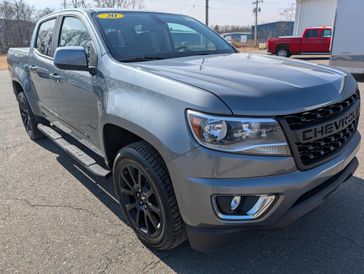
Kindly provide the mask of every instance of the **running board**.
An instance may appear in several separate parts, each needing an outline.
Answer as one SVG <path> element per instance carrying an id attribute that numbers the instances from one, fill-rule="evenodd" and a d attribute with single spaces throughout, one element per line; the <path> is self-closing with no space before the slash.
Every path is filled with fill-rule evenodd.
<path id="1" fill-rule="evenodd" d="M 105 178 L 111 173 L 110 170 L 105 169 L 97 163 L 95 159 L 94 159 L 88 155 L 83 151 L 76 146 L 69 143 L 63 138 L 60 134 L 50 127 L 46 126 L 42 124 L 38 124 L 38 129 L 48 138 L 60 147 L 70 156 L 83 166 L 86 169 L 95 175 Z"/>

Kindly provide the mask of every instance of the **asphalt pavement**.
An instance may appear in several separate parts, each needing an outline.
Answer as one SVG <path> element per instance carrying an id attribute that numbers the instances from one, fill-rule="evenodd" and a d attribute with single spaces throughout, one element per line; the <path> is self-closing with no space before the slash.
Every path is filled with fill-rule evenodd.
<path id="1" fill-rule="evenodd" d="M 236 246 L 207 254 L 197 252 L 191 249 L 188 243 L 170 252 L 156 252 L 148 249 L 139 242 L 131 229 L 126 225 L 116 202 L 111 181 L 97 179 L 85 171 L 62 151 L 47 139 L 35 142 L 28 138 L 23 128 L 7 71 L 0 71 L 0 248 L 0 273 L 137 273 L 141 272 L 156 273 L 220 273 L 224 272 L 237 273 L 364 273 L 364 153 L 362 148 L 358 156 L 362 163 L 354 177 L 329 197 L 324 205 L 300 220 L 288 229 L 261 233 L 254 237 Z M 362 117 L 359 128 L 364 133 L 364 122 Z M 364 81 L 360 85 L 364 92 Z"/>

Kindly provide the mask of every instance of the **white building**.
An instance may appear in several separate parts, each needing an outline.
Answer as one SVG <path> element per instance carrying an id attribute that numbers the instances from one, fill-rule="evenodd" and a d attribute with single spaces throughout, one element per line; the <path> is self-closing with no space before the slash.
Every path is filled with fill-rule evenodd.
<path id="1" fill-rule="evenodd" d="M 337 4 L 337 0 L 296 0 L 297 4 L 296 9 L 296 14 L 294 30 L 294 35 L 300 36 L 305 28 L 312 27 L 329 26 L 333 26 L 335 17 Z"/>

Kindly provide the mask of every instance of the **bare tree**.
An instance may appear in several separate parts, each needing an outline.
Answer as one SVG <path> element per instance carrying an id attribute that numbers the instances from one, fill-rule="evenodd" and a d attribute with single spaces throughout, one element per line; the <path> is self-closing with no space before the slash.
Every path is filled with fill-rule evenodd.
<path id="1" fill-rule="evenodd" d="M 35 10 L 34 7 L 28 4 L 23 0 L 13 0 L 14 12 L 15 12 L 14 17 L 15 21 L 13 23 L 13 27 L 16 34 L 14 38 L 16 46 L 21 46 L 25 44 L 29 44 L 33 29 L 33 22 Z"/>
<path id="2" fill-rule="evenodd" d="M 1 32 L 1 38 L 0 36 L 1 42 L 1 46 L 2 48 L 6 48 L 9 46 L 10 42 L 11 26 L 11 22 L 14 17 L 14 10 L 12 2 L 7 0 L 5 0 L 0 3 L 0 18 L 2 18 L 2 25 L 0 30 Z"/>
<path id="3" fill-rule="evenodd" d="M 282 9 L 279 13 L 281 16 L 285 18 L 285 20 L 289 21 L 293 21 L 295 20 L 296 6 L 296 2 L 295 0 L 291 0 L 288 7 L 284 9 Z"/>
<path id="4" fill-rule="evenodd" d="M 145 0 L 129 0 L 128 3 L 128 7 L 126 8 L 137 9 L 141 9 L 145 8 L 144 1 Z"/>
<path id="5" fill-rule="evenodd" d="M 39 10 L 36 12 L 36 19 L 38 19 L 49 14 L 54 12 L 54 9 L 47 7 L 46 8 Z"/>
<path id="6" fill-rule="evenodd" d="M 229 25 L 217 25 L 213 28 L 219 33 L 223 33 L 238 32 L 251 32 L 251 27 L 249 26 L 230 25 Z"/>
<path id="7" fill-rule="evenodd" d="M 85 0 L 62 0 L 61 4 L 64 9 L 69 8 L 87 8 L 88 6 L 87 1 Z"/>
<path id="8" fill-rule="evenodd" d="M 123 8 L 140 9 L 144 8 L 144 0 L 94 0 L 95 3 L 97 7 L 106 8 Z"/>
<path id="9" fill-rule="evenodd" d="M 2 18 L 2 24 L 0 36 L 0 43 L 2 48 L 6 49 L 12 46 L 19 47 L 24 46 L 29 44 L 31 37 L 34 25 L 34 8 L 28 4 L 23 0 L 3 0 L 0 4 L 0 18 Z"/>

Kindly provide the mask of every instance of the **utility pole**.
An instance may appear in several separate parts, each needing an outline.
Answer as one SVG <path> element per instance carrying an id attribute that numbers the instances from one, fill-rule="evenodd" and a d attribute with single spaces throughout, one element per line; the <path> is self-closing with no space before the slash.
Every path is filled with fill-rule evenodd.
<path id="1" fill-rule="evenodd" d="M 205 22 L 206 26 L 209 26 L 209 0 L 206 0 L 206 9 Z"/>
<path id="2" fill-rule="evenodd" d="M 66 0 L 64 0 L 63 3 L 64 9 L 68 8 L 67 7 L 67 5 Z"/>
<path id="3" fill-rule="evenodd" d="M 261 8 L 259 6 L 260 3 L 263 3 L 263 0 L 255 0 L 253 3 L 254 7 L 253 12 L 255 16 L 255 25 L 254 42 L 256 47 L 258 44 L 258 39 L 257 34 L 258 34 L 257 30 L 258 22 L 258 15 L 260 11 L 261 13 Z"/>

